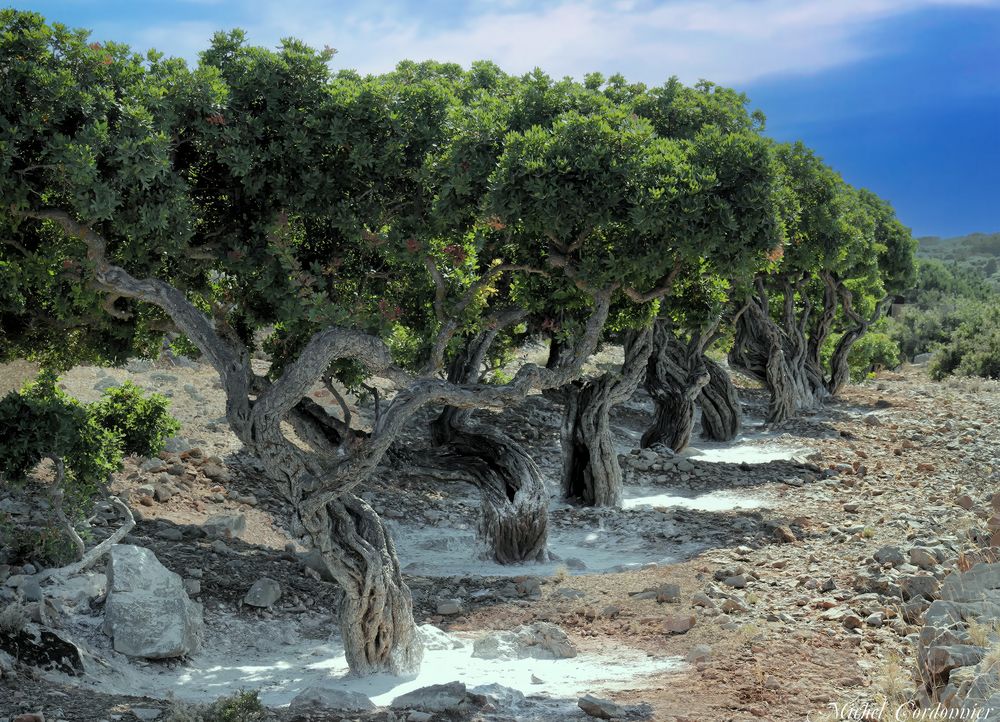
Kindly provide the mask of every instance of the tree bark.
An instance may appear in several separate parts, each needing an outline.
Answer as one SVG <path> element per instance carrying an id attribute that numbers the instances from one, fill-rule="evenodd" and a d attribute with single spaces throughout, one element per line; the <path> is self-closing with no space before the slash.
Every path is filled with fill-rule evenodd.
<path id="1" fill-rule="evenodd" d="M 643 378 L 652 348 L 651 329 L 629 335 L 625 345 L 625 360 L 620 373 L 606 373 L 592 380 L 574 382 L 564 389 L 561 434 L 563 469 L 563 491 L 568 498 L 577 499 L 589 506 L 621 507 L 623 500 L 623 477 L 610 427 L 610 413 L 614 406 L 625 401 L 633 395 Z"/>
<path id="2" fill-rule="evenodd" d="M 294 526 L 307 532 L 345 589 L 341 617 L 347 658 L 354 674 L 413 672 L 419 665 L 421 654 L 409 592 L 401 578 L 394 547 L 375 511 L 350 492 L 371 476 L 411 418 L 427 403 L 443 403 L 462 408 L 497 406 L 521 400 L 529 393 L 563 386 L 579 376 L 584 363 L 597 346 L 608 315 L 614 287 L 588 290 L 595 305 L 567 361 L 556 369 L 542 369 L 530 363 L 521 367 L 509 383 L 494 386 L 449 383 L 436 377 L 437 362 L 455 331 L 455 324 L 442 325 L 426 372 L 414 376 L 394 367 L 388 346 L 378 337 L 356 329 L 331 326 L 314 334 L 297 357 L 274 382 L 252 372 L 249 350 L 234 336 L 215 324 L 178 289 L 155 277 L 138 278 L 108 260 L 106 239 L 65 209 L 44 208 L 18 212 L 22 217 L 55 223 L 69 236 L 84 242 L 96 283 L 121 297 L 134 299 L 161 307 L 219 374 L 226 397 L 226 414 L 230 427 L 292 506 Z M 343 359 L 358 362 L 369 376 L 382 373 L 401 381 L 401 388 L 366 438 L 345 433 L 337 444 L 298 407 L 311 388 L 327 374 L 332 362 Z M 454 319 L 496 275 L 514 267 L 498 265 L 469 289 L 455 308 Z M 280 425 L 285 418 L 302 428 L 309 451 L 287 439 Z"/>
<path id="3" fill-rule="evenodd" d="M 785 305 L 785 328 L 781 327 L 771 318 L 766 294 L 762 291 L 762 284 L 758 284 L 758 293 L 736 320 L 734 344 L 729 355 L 730 366 L 763 383 L 770 393 L 767 423 L 780 423 L 804 411 L 818 408 L 825 393 L 819 393 L 810 379 L 806 365 L 807 347 L 801 319 L 795 319 L 793 297 L 786 292 Z"/>
<path id="4" fill-rule="evenodd" d="M 830 395 L 836 395 L 850 382 L 849 354 L 855 343 L 867 333 L 871 325 L 877 322 L 886 312 L 891 305 L 892 297 L 888 296 L 878 303 L 872 316 L 868 319 L 863 318 L 853 310 L 851 293 L 845 289 L 842 292 L 842 306 L 846 315 L 852 320 L 855 325 L 846 331 L 838 341 L 831 359 L 831 374 L 826 383 L 826 388 Z"/>
<path id="5" fill-rule="evenodd" d="M 709 381 L 701 391 L 698 401 L 701 411 L 702 436 L 707 439 L 717 441 L 731 441 L 739 435 L 742 423 L 742 408 L 736 388 L 727 370 L 713 360 L 706 357 L 704 361 L 710 377 Z"/>
<path id="6" fill-rule="evenodd" d="M 653 350 L 648 361 L 644 381 L 645 387 L 652 398 L 655 406 L 653 423 L 643 434 L 640 445 L 643 449 L 660 443 L 679 452 L 688 446 L 693 432 L 695 416 L 695 401 L 710 379 L 703 353 L 703 341 L 708 337 L 697 331 L 687 343 L 677 337 L 668 319 L 657 319 L 654 324 L 653 337 Z"/>
<path id="7" fill-rule="evenodd" d="M 350 493 L 345 493 L 303 521 L 323 558 L 343 591 L 339 607 L 339 622 L 348 665 L 355 676 L 383 673 L 398 675 L 414 673 L 419 669 L 424 652 L 412 613 L 412 595 L 402 578 L 394 545 L 382 521 L 367 503 Z"/>
<path id="8" fill-rule="evenodd" d="M 482 427 L 468 428 L 471 410 L 447 406 L 431 423 L 432 440 L 441 450 L 428 460 L 432 466 L 445 465 L 454 477 L 470 481 L 480 490 L 481 500 L 478 533 L 486 556 L 502 564 L 547 560 L 547 537 L 548 527 L 547 494 L 540 470 L 524 449 L 500 430 Z M 448 380 L 453 383 L 477 383 L 480 379 L 482 364 L 499 328 L 472 338 L 449 365 Z"/>
<path id="9" fill-rule="evenodd" d="M 441 450 L 439 458 L 457 477 L 469 480 L 481 491 L 481 502 L 478 529 L 480 541 L 485 546 L 485 555 L 502 564 L 548 560 L 547 543 L 548 525 L 547 494 L 540 470 L 523 447 L 498 430 L 476 426 L 472 428 L 453 429 L 451 439 Z"/>

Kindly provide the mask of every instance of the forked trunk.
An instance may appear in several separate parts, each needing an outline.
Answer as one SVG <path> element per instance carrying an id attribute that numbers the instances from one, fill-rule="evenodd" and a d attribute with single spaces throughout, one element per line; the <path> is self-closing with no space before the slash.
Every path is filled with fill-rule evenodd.
<path id="1" fill-rule="evenodd" d="M 852 328 L 848 329 L 838 341 L 831 359 L 831 374 L 826 383 L 826 388 L 830 395 L 837 395 L 850 381 L 850 373 L 849 356 L 854 344 L 868 332 L 869 328 L 883 316 L 891 304 L 891 297 L 884 298 L 877 306 L 871 318 L 867 319 L 862 318 L 853 310 L 851 297 L 849 292 L 844 292 L 842 298 L 842 304 L 846 314 L 855 324 Z"/>
<path id="2" fill-rule="evenodd" d="M 353 494 L 345 493 L 325 506 L 322 511 L 303 521 L 314 543 L 343 591 L 339 607 L 339 620 L 347 661 L 353 675 L 362 676 L 381 673 L 402 675 L 418 672 L 423 655 L 423 645 L 419 638 L 413 615 L 411 593 L 402 578 L 394 544 L 382 521 L 368 504 Z"/>
<path id="3" fill-rule="evenodd" d="M 710 377 L 709 381 L 701 391 L 698 401 L 701 411 L 702 436 L 706 439 L 717 441 L 731 441 L 739 435 L 742 422 L 742 409 L 737 391 L 727 370 L 713 360 L 706 357 L 704 361 Z"/>
<path id="4" fill-rule="evenodd" d="M 651 350 L 651 332 L 647 330 L 630 336 L 625 345 L 625 360 L 620 374 L 606 373 L 595 379 L 573 383 L 564 390 L 561 440 L 563 463 L 563 487 L 565 495 L 591 506 L 621 507 L 623 500 L 623 477 L 610 427 L 610 413 L 614 406 L 632 397 L 643 377 Z"/>
<path id="5" fill-rule="evenodd" d="M 643 434 L 640 445 L 644 448 L 658 444 L 663 444 L 676 451 L 681 451 L 688 446 L 693 432 L 695 415 L 695 401 L 710 378 L 703 355 L 703 335 L 697 333 L 686 343 L 676 336 L 668 320 L 658 318 L 654 325 L 653 340 L 653 350 L 648 361 L 644 384 L 654 403 L 654 421 Z"/>

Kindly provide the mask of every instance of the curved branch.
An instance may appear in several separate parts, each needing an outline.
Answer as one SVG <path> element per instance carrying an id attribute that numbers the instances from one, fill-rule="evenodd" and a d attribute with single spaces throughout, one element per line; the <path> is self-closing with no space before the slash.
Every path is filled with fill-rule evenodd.
<path id="1" fill-rule="evenodd" d="M 236 345 L 219 335 L 209 319 L 190 302 L 181 291 L 156 278 L 139 279 L 107 260 L 107 240 L 87 225 L 76 220 L 70 213 L 56 207 L 46 209 L 17 212 L 24 217 L 55 222 L 69 235 L 81 239 L 86 245 L 88 258 L 93 265 L 95 278 L 101 285 L 123 297 L 137 299 L 160 307 L 170 316 L 178 327 L 198 348 L 219 374 L 227 393 L 227 417 L 238 436 L 245 437 L 250 414 L 248 392 L 250 381 L 249 353 L 245 347 Z"/>

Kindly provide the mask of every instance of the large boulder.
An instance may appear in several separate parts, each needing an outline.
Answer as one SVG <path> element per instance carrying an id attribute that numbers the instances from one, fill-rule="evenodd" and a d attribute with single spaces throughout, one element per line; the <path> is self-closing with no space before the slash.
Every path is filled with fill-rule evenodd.
<path id="1" fill-rule="evenodd" d="M 356 692 L 329 687 L 308 687 L 293 698 L 290 703 L 289 710 L 298 713 L 315 713 L 333 711 L 364 712 L 376 709 L 376 705 L 366 696 Z"/>
<path id="2" fill-rule="evenodd" d="M 548 660 L 571 658 L 577 656 L 577 650 L 564 631 L 556 625 L 545 622 L 537 622 L 529 625 L 523 625 L 512 631 L 493 632 L 477 640 L 474 644 L 473 657 L 488 659 L 516 659 L 531 658 Z"/>
<path id="3" fill-rule="evenodd" d="M 203 627 L 202 607 L 188 598 L 180 576 L 164 567 L 150 550 L 140 547 L 120 544 L 112 547 L 107 569 L 108 587 L 109 591 L 105 609 L 104 631 L 113 638 L 114 649 L 126 655 L 156 659 L 183 656 L 195 652 L 199 648 Z"/>
<path id="4" fill-rule="evenodd" d="M 434 712 L 443 712 L 461 709 L 467 701 L 467 691 L 465 683 L 457 682 L 426 686 L 397 697 L 391 703 L 392 709 L 413 709 Z"/>

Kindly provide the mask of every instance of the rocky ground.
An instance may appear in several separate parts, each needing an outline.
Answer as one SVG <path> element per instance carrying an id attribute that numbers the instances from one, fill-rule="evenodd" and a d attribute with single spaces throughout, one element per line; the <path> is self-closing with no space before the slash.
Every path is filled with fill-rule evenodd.
<path id="1" fill-rule="evenodd" d="M 650 410 L 641 398 L 621 408 L 614 419 L 626 470 L 628 508 L 615 511 L 574 508 L 556 498 L 558 419 L 555 407 L 538 397 L 498 419 L 530 448 L 552 485 L 553 563 L 510 569 L 477 560 L 473 540 L 477 501 L 472 489 L 420 480 L 388 469 L 364 494 L 390 520 L 420 622 L 429 625 L 426 683 L 465 682 L 470 691 L 446 688 L 451 710 L 420 717 L 404 699 L 397 707 L 343 715 L 343 719 L 588 719 L 577 698 L 588 692 L 622 707 L 591 705 L 589 713 L 659 720 L 720 720 L 887 719 L 916 689 L 927 701 L 990 700 L 992 664 L 1000 642 L 989 606 L 977 598 L 992 580 L 941 588 L 941 581 L 992 557 L 1000 452 L 995 430 L 1000 408 L 1000 384 L 980 381 L 929 382 L 920 367 L 909 367 L 848 390 L 821 413 L 773 429 L 751 428 L 738 445 L 695 444 L 697 451 L 680 457 L 630 452 Z M 37 712 L 49 720 L 169 719 L 175 698 L 204 701 L 245 688 L 258 688 L 280 718 L 303 718 L 284 706 L 300 690 L 340 674 L 333 613 L 337 593 L 287 531 L 286 510 L 225 427 L 221 391 L 210 369 L 184 361 L 177 365 L 137 363 L 123 370 L 77 369 L 64 379 L 67 389 L 85 401 L 126 378 L 171 396 L 184 429 L 160 459 L 130 459 L 113 488 L 134 509 L 138 524 L 123 542 L 150 550 L 204 609 L 204 650 L 186 660 L 138 662 L 115 651 L 100 628 L 104 590 L 95 571 L 76 585 L 42 584 L 30 613 L 78 641 L 90 655 L 84 679 L 0 664 L 0 720 Z M 6 598 L 34 596 L 33 569 L 0 566 Z M 353 688 L 383 704 L 414 687 L 396 688 L 385 682 Z M 95 520 L 94 542 L 119 524 L 110 507 Z M 528 699 L 474 686 L 492 682 L 517 687 L 522 674 Z M 763 409 L 760 391 L 745 389 L 749 418 Z M 5 498 L 0 509 L 11 518 L 34 513 Z M 11 388 L 27 369 L 9 367 L 0 382 Z M 974 590 L 968 600 L 954 589 Z"/>

